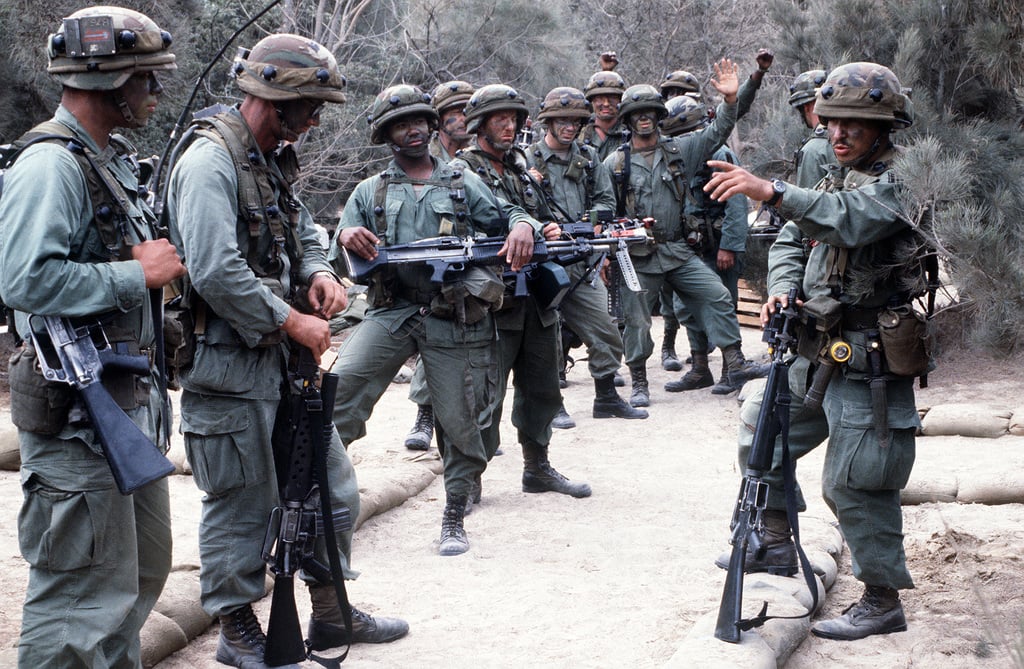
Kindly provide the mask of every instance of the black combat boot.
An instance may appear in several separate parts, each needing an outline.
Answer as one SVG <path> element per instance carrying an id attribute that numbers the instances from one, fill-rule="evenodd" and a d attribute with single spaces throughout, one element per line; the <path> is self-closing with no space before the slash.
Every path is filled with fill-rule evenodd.
<path id="1" fill-rule="evenodd" d="M 616 417 L 630 419 L 645 419 L 649 415 L 646 410 L 635 408 L 619 396 L 615 388 L 614 375 L 610 375 L 594 379 L 595 391 L 595 398 L 593 408 L 593 418 L 605 418 Z"/>
<path id="2" fill-rule="evenodd" d="M 682 370 L 682 365 L 675 351 L 675 344 L 678 328 L 671 328 L 666 326 L 664 330 L 663 340 L 661 354 L 661 360 L 662 368 L 666 371 L 678 372 Z"/>
<path id="3" fill-rule="evenodd" d="M 267 669 L 264 659 L 266 644 L 266 637 L 250 605 L 247 604 L 230 613 L 219 617 L 221 627 L 215 659 L 223 664 L 244 669 Z M 289 664 L 284 669 L 299 669 L 299 665 Z"/>
<path id="4" fill-rule="evenodd" d="M 723 355 L 722 364 L 722 371 L 718 381 L 712 388 L 711 393 L 715 395 L 728 395 L 741 389 L 732 385 L 729 380 L 728 371 L 728 365 L 726 360 Z"/>
<path id="5" fill-rule="evenodd" d="M 744 573 L 766 573 L 783 576 L 794 576 L 798 570 L 798 558 L 787 516 L 785 511 L 767 509 L 762 514 L 763 529 L 755 539 L 748 544 L 744 566 Z M 715 560 L 715 565 L 723 569 L 728 569 L 732 551 L 726 551 Z"/>
<path id="6" fill-rule="evenodd" d="M 309 643 L 312 650 L 323 650 L 356 643 L 383 643 L 393 641 L 406 635 L 409 630 L 408 624 L 403 620 L 395 618 L 373 617 L 353 607 L 350 608 L 352 621 L 352 639 L 349 643 L 345 630 L 344 621 L 335 589 L 333 584 L 327 585 L 312 585 L 308 587 L 312 609 L 308 630 Z"/>
<path id="7" fill-rule="evenodd" d="M 632 379 L 632 389 L 629 402 L 632 407 L 648 407 L 650 403 L 649 389 L 645 364 L 633 365 L 629 367 Z"/>
<path id="8" fill-rule="evenodd" d="M 535 444 L 524 443 L 522 447 L 524 460 L 524 469 L 522 477 L 522 491 L 528 493 L 557 492 L 577 498 L 589 497 L 592 493 L 590 485 L 583 483 L 574 483 L 561 474 L 552 467 L 548 459 L 548 447 Z"/>
<path id="9" fill-rule="evenodd" d="M 866 585 L 864 593 L 859 601 L 846 608 L 842 615 L 832 619 L 815 623 L 811 629 L 812 634 L 819 637 L 836 640 L 857 640 L 873 635 L 907 631 L 907 625 L 898 590 L 886 587 Z"/>
<path id="10" fill-rule="evenodd" d="M 665 388 L 666 392 L 679 392 L 702 388 L 710 386 L 714 384 L 714 379 L 709 367 L 707 354 L 694 352 L 692 355 L 692 367 L 680 379 L 666 383 Z"/>
<path id="11" fill-rule="evenodd" d="M 560 405 L 558 412 L 552 420 L 550 425 L 554 429 L 571 429 L 576 427 L 576 423 L 574 420 L 565 408 L 564 403 Z"/>
<path id="12" fill-rule="evenodd" d="M 728 372 L 728 383 L 738 391 L 748 380 L 766 377 L 770 369 L 770 364 L 761 364 L 746 360 L 738 344 L 733 344 L 722 349 L 723 356 Z"/>
<path id="13" fill-rule="evenodd" d="M 443 514 L 439 550 L 439 556 L 452 556 L 462 554 L 469 550 L 469 543 L 463 524 L 468 495 L 464 494 L 456 494 L 449 493 L 446 500 L 446 504 Z"/>
<path id="14" fill-rule="evenodd" d="M 406 449 L 424 451 L 429 449 L 433 437 L 434 425 L 434 417 L 432 407 L 429 403 L 422 405 L 418 405 L 418 410 L 414 425 L 408 434 L 404 443 Z"/>

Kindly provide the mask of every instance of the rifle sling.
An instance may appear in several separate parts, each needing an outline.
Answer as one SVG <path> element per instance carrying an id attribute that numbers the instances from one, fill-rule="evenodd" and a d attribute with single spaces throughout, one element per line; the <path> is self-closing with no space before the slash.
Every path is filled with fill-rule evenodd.
<path id="1" fill-rule="evenodd" d="M 812 605 L 806 613 L 794 616 L 767 616 L 767 601 L 757 615 L 748 619 L 740 619 L 736 623 L 738 629 L 744 631 L 759 627 L 769 620 L 776 619 L 798 619 L 809 617 L 818 607 L 818 588 L 815 574 L 803 549 L 800 540 L 796 493 L 795 464 L 790 453 L 788 438 L 789 433 L 791 396 L 788 377 L 789 363 L 783 365 L 785 371 L 776 391 L 776 419 L 779 425 L 782 444 L 782 464 L 787 517 L 792 533 L 801 570 L 812 597 Z"/>
<path id="2" fill-rule="evenodd" d="M 325 658 L 314 654 L 307 640 L 307 654 L 308 658 L 329 669 L 337 669 L 346 658 L 350 650 L 353 631 L 351 608 L 344 583 L 344 577 L 334 527 L 333 507 L 330 496 L 327 462 L 327 450 L 328 444 L 325 437 L 332 425 L 325 420 L 329 408 L 333 414 L 333 404 L 334 392 L 324 393 L 321 388 L 321 402 L 311 402 L 307 403 L 313 452 L 313 464 L 319 490 L 324 531 L 325 546 L 329 562 L 332 581 L 345 625 L 347 644 L 343 654 L 335 658 Z M 322 387 L 324 378 L 332 375 L 322 374 Z"/>

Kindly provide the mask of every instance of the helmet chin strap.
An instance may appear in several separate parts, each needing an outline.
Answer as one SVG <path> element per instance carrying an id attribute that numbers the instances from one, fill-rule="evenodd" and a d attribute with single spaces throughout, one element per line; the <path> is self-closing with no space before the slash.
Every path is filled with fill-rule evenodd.
<path id="1" fill-rule="evenodd" d="M 875 140 L 871 146 L 862 156 L 851 163 L 848 167 L 859 170 L 863 168 L 868 167 L 872 164 L 872 160 L 878 153 L 882 147 L 883 143 L 889 144 L 889 134 L 883 131 Z"/>
<path id="2" fill-rule="evenodd" d="M 133 113 L 120 88 L 113 92 L 114 101 L 121 113 L 127 128 L 137 128 L 143 126 Z"/>

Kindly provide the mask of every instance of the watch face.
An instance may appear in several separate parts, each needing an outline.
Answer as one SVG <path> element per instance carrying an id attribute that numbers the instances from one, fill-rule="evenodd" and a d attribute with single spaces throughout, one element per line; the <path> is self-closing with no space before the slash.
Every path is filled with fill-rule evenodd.
<path id="1" fill-rule="evenodd" d="M 777 194 L 781 194 L 785 193 L 786 189 L 786 183 L 780 180 L 775 179 L 772 183 L 774 192 Z"/>

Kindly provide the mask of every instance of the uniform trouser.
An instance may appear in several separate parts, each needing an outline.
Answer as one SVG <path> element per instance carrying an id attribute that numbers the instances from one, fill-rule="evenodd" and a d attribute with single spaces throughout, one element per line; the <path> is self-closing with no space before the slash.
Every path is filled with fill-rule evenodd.
<path id="1" fill-rule="evenodd" d="M 418 405 L 430 405 L 431 401 L 421 358 L 418 357 L 414 368 L 414 372 L 410 382 L 409 400 Z"/>
<path id="2" fill-rule="evenodd" d="M 517 429 L 519 443 L 545 447 L 549 445 L 552 433 L 551 422 L 561 406 L 562 398 L 558 382 L 559 359 L 558 354 L 558 330 L 557 321 L 548 326 L 542 323 L 532 297 L 528 297 L 521 329 L 499 329 L 498 334 L 498 396 L 491 423 L 484 435 L 488 460 L 493 457 L 500 444 L 500 425 L 504 400 L 510 372 L 513 376 L 514 401 L 511 422 Z"/>
<path id="3" fill-rule="evenodd" d="M 691 353 L 707 353 L 710 347 L 707 334 L 685 304 L 677 295 L 673 295 L 670 288 L 663 287 L 661 294 L 661 311 L 666 329 L 677 329 L 681 323 L 686 329 Z M 744 253 L 738 251 L 735 255 L 735 263 L 731 268 L 724 270 L 718 270 L 716 257 L 704 258 L 703 262 L 720 277 L 721 281 L 730 294 L 734 311 L 738 303 L 738 282 L 743 270 L 743 261 Z"/>
<path id="4" fill-rule="evenodd" d="M 828 439 L 821 486 L 824 499 L 835 515 L 849 547 L 854 577 L 867 584 L 897 589 L 912 588 L 913 582 L 906 565 L 903 543 L 900 491 L 908 481 L 915 456 L 915 432 L 919 423 L 915 406 L 912 378 L 887 382 L 888 420 L 892 442 L 885 450 L 880 446 L 874 425 L 870 389 L 867 381 L 847 379 L 838 371 L 827 389 L 822 409 L 811 410 L 804 407 L 803 398 L 807 388 L 810 363 L 799 357 L 790 369 L 789 382 L 792 395 L 790 414 L 789 449 L 795 461 Z M 754 437 L 753 431 L 763 399 L 763 387 L 750 396 L 742 405 L 739 441 L 740 468 L 745 468 Z M 769 485 L 767 509 L 785 510 L 785 499 L 782 466 L 782 436 L 776 440 L 772 469 L 763 478 Z M 805 501 L 797 485 L 798 510 L 806 510 Z"/>
<path id="5" fill-rule="evenodd" d="M 20 433 L 24 500 L 18 519 L 19 542 L 22 554 L 30 565 L 18 655 L 21 669 L 96 667 L 141 668 L 139 632 L 159 596 L 171 566 L 171 539 L 168 485 L 166 479 L 155 482 L 127 497 L 117 491 L 105 459 L 78 439 L 62 440 Z"/>
<path id="6" fill-rule="evenodd" d="M 586 264 L 576 263 L 570 267 L 568 272 L 570 280 L 576 287 L 562 302 L 559 309 L 565 322 L 587 347 L 588 368 L 592 378 L 602 378 L 614 374 L 621 364 L 623 349 L 622 339 L 617 326 L 608 312 L 608 297 L 607 290 L 599 277 L 593 282 L 588 280 L 577 283 L 586 271 Z"/>
<path id="7" fill-rule="evenodd" d="M 181 401 L 181 419 L 186 448 L 196 484 L 204 493 L 199 533 L 201 602 L 204 609 L 211 616 L 223 615 L 263 597 L 265 592 L 266 565 L 261 556 L 271 510 L 279 504 L 278 484 L 271 439 L 280 401 L 211 395 L 183 391 Z M 328 478 L 333 509 L 349 508 L 353 523 L 359 512 L 359 495 L 355 472 L 346 452 L 336 434 L 332 434 L 327 456 Z M 353 579 L 359 574 L 350 568 L 352 530 L 335 534 L 345 579 Z M 316 548 L 316 557 L 324 564 L 329 564 L 322 537 Z"/>
<path id="8" fill-rule="evenodd" d="M 707 335 L 711 343 L 720 348 L 739 343 L 741 339 L 738 322 L 730 296 L 719 277 L 695 256 L 690 256 L 678 266 L 664 273 L 637 272 L 644 292 L 638 293 L 623 289 L 622 294 L 626 324 L 623 336 L 626 360 L 629 365 L 643 365 L 653 352 L 654 344 L 650 332 L 652 321 L 651 314 L 662 287 L 667 284 L 687 304 Z"/>
<path id="9" fill-rule="evenodd" d="M 370 315 L 354 328 L 339 350 L 339 357 L 331 370 L 340 376 L 334 411 L 334 421 L 343 442 L 349 444 L 365 435 L 365 425 L 374 407 L 403 363 L 414 353 L 419 353 L 430 394 L 442 397 L 445 401 L 434 404 L 434 416 L 449 441 L 443 452 L 446 491 L 450 494 L 469 494 L 475 477 L 486 469 L 487 457 L 481 432 L 489 424 L 497 390 L 497 372 L 494 351 L 494 323 L 489 315 L 477 323 L 462 326 L 455 322 L 417 313 L 403 319 L 388 319 L 388 312 Z"/>

